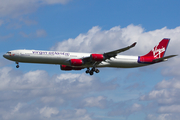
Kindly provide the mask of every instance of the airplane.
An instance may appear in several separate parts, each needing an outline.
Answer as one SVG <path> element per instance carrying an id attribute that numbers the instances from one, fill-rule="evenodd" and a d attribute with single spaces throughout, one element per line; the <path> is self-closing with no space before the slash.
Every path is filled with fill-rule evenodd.
<path id="1" fill-rule="evenodd" d="M 92 75 L 95 73 L 99 73 L 100 71 L 96 68 L 104 67 L 125 68 L 130 68 L 146 66 L 165 61 L 169 58 L 177 56 L 178 55 L 172 55 L 164 57 L 165 52 L 167 48 L 168 44 L 170 40 L 169 38 L 165 38 L 160 41 L 158 45 L 153 48 L 150 52 L 145 55 L 141 56 L 133 56 L 117 55 L 122 52 L 123 52 L 132 48 L 136 45 L 136 42 L 129 46 L 116 50 L 104 53 L 83 53 L 69 52 L 53 51 L 33 50 L 14 50 L 10 51 L 3 55 L 3 57 L 16 63 L 16 68 L 19 68 L 19 62 L 28 63 L 35 63 L 52 64 L 56 64 L 60 65 L 60 69 L 63 70 L 67 71 L 74 70 L 81 70 L 85 68 L 87 68 L 86 73 Z"/>

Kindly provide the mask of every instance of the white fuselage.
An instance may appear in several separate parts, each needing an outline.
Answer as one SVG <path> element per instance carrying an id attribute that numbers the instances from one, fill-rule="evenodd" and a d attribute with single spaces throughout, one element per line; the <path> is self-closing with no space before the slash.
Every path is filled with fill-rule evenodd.
<path id="1" fill-rule="evenodd" d="M 12 50 L 14 51 L 10 51 L 2 56 L 4 56 L 6 58 L 13 61 L 17 62 L 34 63 L 52 64 L 66 65 L 70 65 L 69 59 L 80 59 L 88 57 L 92 54 L 90 53 L 81 53 L 69 52 L 51 51 L 33 50 Z M 99 67 L 109 67 L 124 68 L 128 68 L 139 67 L 147 65 L 149 65 L 150 64 L 139 63 L 138 60 L 138 56 L 130 56 L 118 55 L 115 58 L 111 58 L 101 62 L 96 66 Z M 92 65 L 83 65 L 80 67 L 92 67 Z"/>

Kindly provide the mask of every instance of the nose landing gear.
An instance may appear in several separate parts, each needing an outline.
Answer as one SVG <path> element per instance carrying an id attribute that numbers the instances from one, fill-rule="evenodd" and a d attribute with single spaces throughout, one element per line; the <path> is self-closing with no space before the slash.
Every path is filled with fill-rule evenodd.
<path id="1" fill-rule="evenodd" d="M 19 64 L 20 63 L 16 62 L 17 66 L 16 64 L 16 68 L 19 68 Z"/>

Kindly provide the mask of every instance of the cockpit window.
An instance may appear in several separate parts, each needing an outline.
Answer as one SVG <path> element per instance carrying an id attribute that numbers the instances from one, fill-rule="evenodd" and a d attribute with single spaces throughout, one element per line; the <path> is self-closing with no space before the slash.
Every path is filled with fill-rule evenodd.
<path id="1" fill-rule="evenodd" d="M 11 52 L 7 52 L 7 54 L 11 54 Z"/>

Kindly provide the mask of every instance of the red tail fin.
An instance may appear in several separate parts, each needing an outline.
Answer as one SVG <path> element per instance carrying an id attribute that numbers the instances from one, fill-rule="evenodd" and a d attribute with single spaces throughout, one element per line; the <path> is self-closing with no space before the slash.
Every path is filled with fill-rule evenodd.
<path id="1" fill-rule="evenodd" d="M 170 39 L 165 38 L 158 44 L 160 45 L 155 46 L 154 49 L 153 49 L 147 54 L 143 56 L 154 56 L 154 58 L 162 58 L 163 57 L 167 47 Z"/>
<path id="2" fill-rule="evenodd" d="M 153 62 L 154 59 L 162 58 L 164 55 L 167 47 L 170 40 L 171 39 L 165 38 L 160 42 L 159 43 L 158 45 L 153 48 L 155 49 L 153 49 L 147 54 L 143 56 L 140 56 L 138 60 L 138 62 L 145 62 L 146 63 Z"/>

